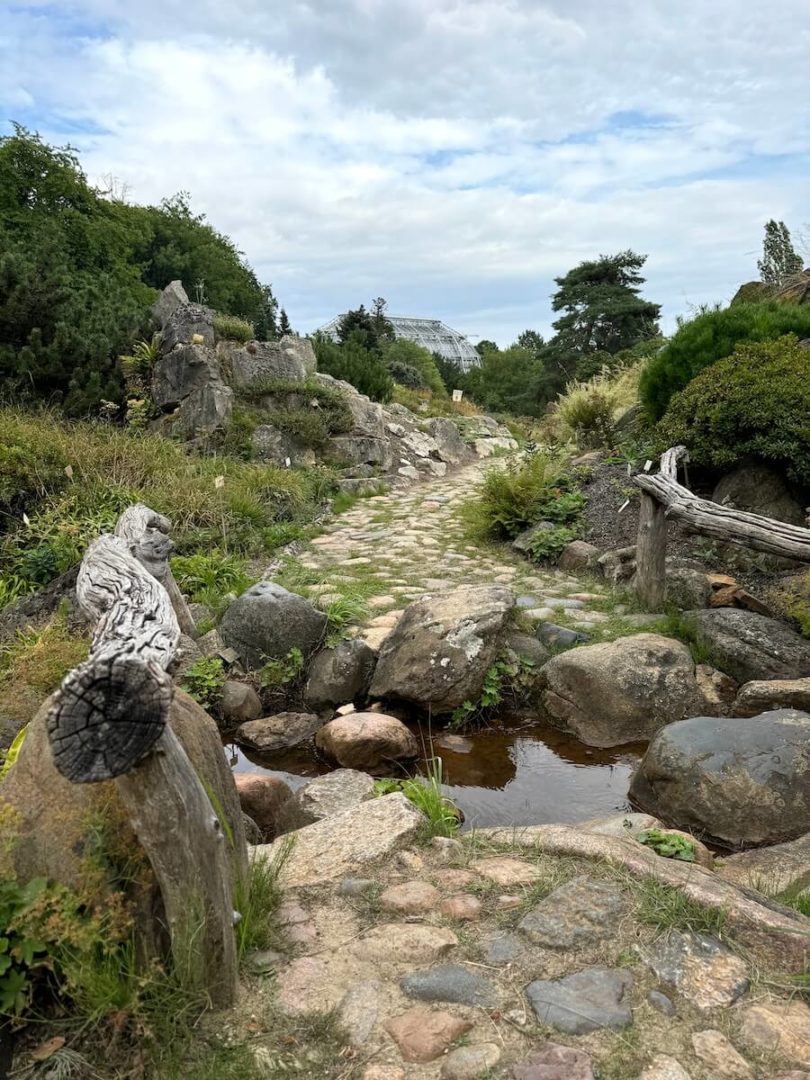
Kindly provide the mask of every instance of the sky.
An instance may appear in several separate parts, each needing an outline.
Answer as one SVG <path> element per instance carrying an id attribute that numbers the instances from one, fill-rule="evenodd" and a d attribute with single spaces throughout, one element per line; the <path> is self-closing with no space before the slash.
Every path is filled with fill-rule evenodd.
<path id="1" fill-rule="evenodd" d="M 194 208 L 230 237 L 275 292 L 298 332 L 309 332 L 341 312 L 382 295 L 394 314 L 440 318 L 464 334 L 508 344 L 526 327 L 550 332 L 554 279 L 582 260 L 631 248 L 647 255 L 645 296 L 662 304 L 665 329 L 702 303 L 728 302 L 740 283 L 754 278 L 766 219 L 784 219 L 796 236 L 810 220 L 810 85 L 808 0 L 610 0 L 194 0 L 0 0 L 0 132 L 17 120 L 55 144 L 76 146 L 92 182 L 114 177 L 132 202 L 152 203 L 185 189 Z"/>

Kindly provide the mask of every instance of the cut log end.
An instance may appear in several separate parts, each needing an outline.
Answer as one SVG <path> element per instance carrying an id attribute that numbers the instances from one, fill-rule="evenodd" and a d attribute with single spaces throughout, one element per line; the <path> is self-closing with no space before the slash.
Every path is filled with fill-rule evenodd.
<path id="1" fill-rule="evenodd" d="M 56 767 L 61 774 L 73 783 L 86 783 L 112 779 L 127 773 L 149 753 L 164 730 L 168 717 L 173 688 L 170 677 L 155 664 L 134 655 L 102 655 L 93 657 L 78 667 L 67 677 L 55 698 L 48 720 L 48 730 Z"/>

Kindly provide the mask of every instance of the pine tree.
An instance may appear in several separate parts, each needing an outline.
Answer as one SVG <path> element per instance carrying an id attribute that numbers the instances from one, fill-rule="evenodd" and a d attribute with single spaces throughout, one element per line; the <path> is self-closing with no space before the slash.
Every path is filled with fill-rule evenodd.
<path id="1" fill-rule="evenodd" d="M 765 224 L 765 235 L 763 245 L 763 257 L 757 263 L 762 283 L 777 287 L 791 277 L 801 272 L 803 268 L 803 261 L 794 249 L 788 228 L 784 222 L 771 219 Z"/>
<path id="2" fill-rule="evenodd" d="M 287 315 L 286 311 L 283 307 L 280 312 L 279 329 L 279 334 L 282 338 L 287 335 L 291 335 L 293 331 Z"/>

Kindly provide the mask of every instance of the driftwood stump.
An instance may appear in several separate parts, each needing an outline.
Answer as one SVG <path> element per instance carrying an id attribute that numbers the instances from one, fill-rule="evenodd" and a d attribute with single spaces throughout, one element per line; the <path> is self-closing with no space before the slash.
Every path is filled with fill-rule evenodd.
<path id="1" fill-rule="evenodd" d="M 116 536 L 102 536 L 90 545 L 76 580 L 79 603 L 97 623 L 88 660 L 68 674 L 55 697 L 48 719 L 48 732 L 57 769 L 72 782 L 83 783 L 112 779 L 135 832 L 150 861 L 161 891 L 174 963 L 188 987 L 204 992 L 215 1006 L 232 1004 L 238 983 L 233 904 L 234 862 L 220 821 L 182 746 L 167 724 L 173 688 L 168 672 L 181 635 L 178 619 L 166 588 L 150 571 L 153 566 L 164 576 L 171 545 L 161 523 L 169 524 L 144 506 L 128 509 L 119 522 Z"/>

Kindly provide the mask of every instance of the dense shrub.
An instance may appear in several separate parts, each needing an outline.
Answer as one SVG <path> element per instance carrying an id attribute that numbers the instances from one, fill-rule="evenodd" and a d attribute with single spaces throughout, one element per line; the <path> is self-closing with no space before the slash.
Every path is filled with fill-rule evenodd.
<path id="1" fill-rule="evenodd" d="M 657 421 L 664 415 L 674 394 L 681 390 L 697 375 L 715 362 L 731 355 L 738 343 L 771 341 L 791 332 L 801 337 L 810 336 L 810 307 L 769 302 L 758 304 L 737 304 L 725 309 L 705 312 L 682 325 L 664 349 L 650 361 L 641 378 L 640 387 L 641 400 L 651 420 Z"/>
<path id="2" fill-rule="evenodd" d="M 810 349 L 800 346 L 795 335 L 786 335 L 778 340 L 738 346 L 733 355 L 716 363 L 696 377 L 683 391 L 675 396 L 659 428 L 663 443 L 686 445 L 693 460 L 704 465 L 725 468 L 733 466 L 751 455 L 784 467 L 793 479 L 810 484 Z"/>
<path id="3" fill-rule="evenodd" d="M 417 370 L 421 379 L 421 385 L 431 390 L 433 394 L 440 397 L 448 394 L 432 353 L 416 343 L 405 339 L 398 339 L 385 344 L 383 350 L 383 359 L 397 382 L 403 381 L 394 375 L 394 367 L 404 367 Z M 403 385 L 413 385 L 404 381 Z"/>
<path id="4" fill-rule="evenodd" d="M 234 341 L 245 343 L 255 339 L 255 329 L 252 323 L 238 316 L 218 315 L 214 319 L 214 331 L 219 339 Z"/>
<path id="5" fill-rule="evenodd" d="M 289 379 L 276 378 L 262 380 L 240 390 L 237 395 L 247 406 L 242 405 L 234 412 L 234 420 L 221 443 L 247 458 L 252 456 L 250 437 L 258 424 L 269 423 L 294 438 L 301 446 L 314 449 L 322 449 L 331 435 L 349 432 L 353 426 L 353 417 L 344 392 L 313 379 L 303 383 Z"/>

